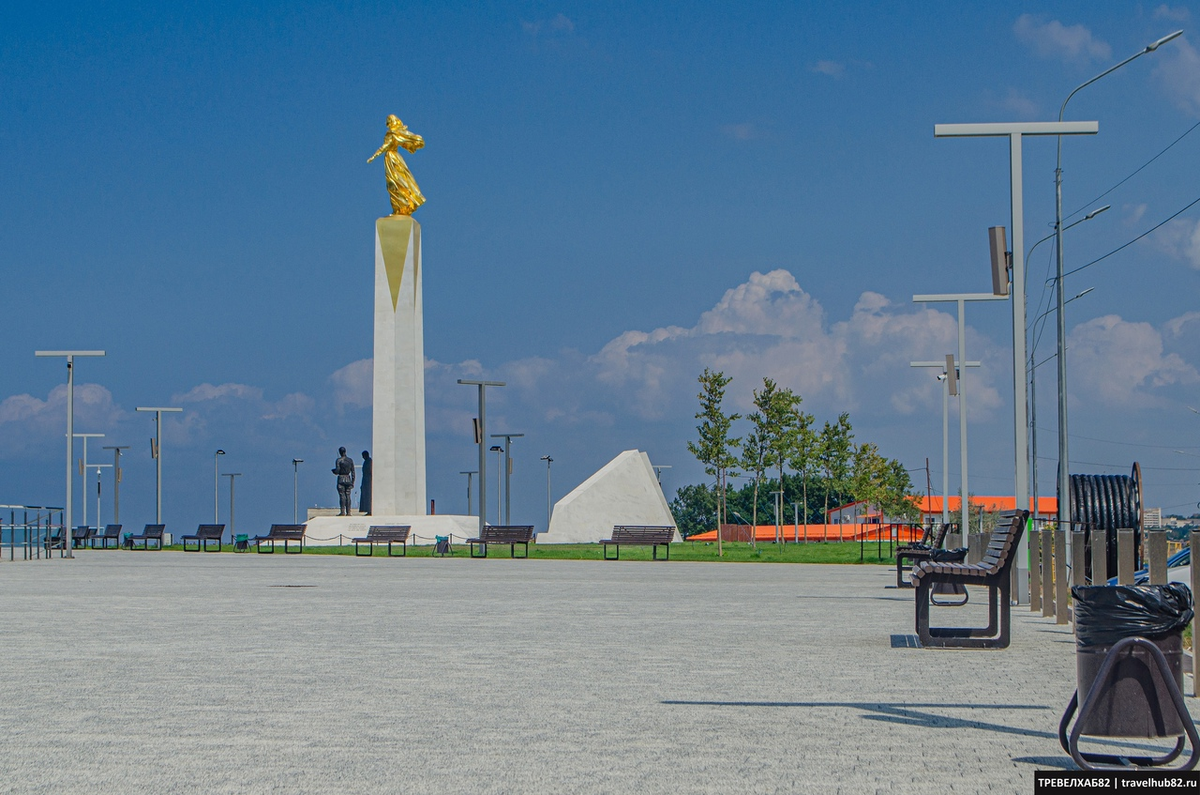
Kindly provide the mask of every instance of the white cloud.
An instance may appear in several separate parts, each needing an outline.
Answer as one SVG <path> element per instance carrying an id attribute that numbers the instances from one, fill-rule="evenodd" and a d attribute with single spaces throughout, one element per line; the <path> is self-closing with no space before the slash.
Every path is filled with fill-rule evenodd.
<path id="1" fill-rule="evenodd" d="M 1164 251 L 1180 260 L 1187 262 L 1192 268 L 1200 270 L 1200 222 L 1188 219 L 1175 219 L 1158 230 L 1155 234 L 1153 239 Z"/>
<path id="2" fill-rule="evenodd" d="M 1038 114 L 1038 107 L 1032 100 L 1014 88 L 1010 88 L 1001 103 L 1003 108 L 1020 118 L 1025 119 L 1035 118 Z"/>
<path id="3" fill-rule="evenodd" d="M 1173 8 L 1163 3 L 1157 7 L 1153 13 L 1153 19 L 1163 19 L 1176 22 L 1186 22 L 1190 17 L 1190 13 L 1188 9 L 1182 6 Z"/>
<path id="4" fill-rule="evenodd" d="M 63 384 L 54 387 L 44 400 L 26 393 L 11 396 L 0 402 L 0 447 L 11 453 L 48 449 L 52 442 L 65 440 L 67 386 Z M 75 384 L 74 395 L 74 425 L 76 432 L 110 432 L 130 415 L 114 403 L 111 392 L 98 383 Z M 56 443 L 53 450 L 61 449 Z"/>
<path id="5" fill-rule="evenodd" d="M 1184 38 L 1180 38 L 1163 47 L 1160 55 L 1162 59 L 1155 68 L 1155 74 L 1174 103 L 1181 109 L 1194 116 L 1200 116 L 1200 53 Z"/>
<path id="6" fill-rule="evenodd" d="M 333 385 L 334 391 L 333 398 L 335 410 L 341 415 L 347 407 L 356 408 L 365 408 L 373 405 L 373 359 L 361 359 L 344 366 L 329 376 L 329 382 Z"/>
<path id="7" fill-rule="evenodd" d="M 1111 47 L 1105 42 L 1094 37 L 1088 28 L 1080 24 L 1067 26 L 1056 20 L 1045 22 L 1030 14 L 1022 14 L 1016 21 L 1013 29 L 1018 40 L 1030 48 L 1040 57 L 1060 59 L 1065 63 L 1085 63 L 1111 58 Z"/>
<path id="8" fill-rule="evenodd" d="M 845 65 L 839 62 L 830 60 L 820 60 L 811 67 L 811 71 L 829 76 L 835 78 L 839 78 L 843 76 L 845 72 Z"/>
<path id="9" fill-rule="evenodd" d="M 1134 226 L 1138 224 L 1144 216 L 1148 208 L 1147 204 L 1143 203 L 1137 204 L 1127 204 L 1123 205 L 1122 209 L 1125 214 L 1124 222 L 1126 226 Z"/>
<path id="10" fill-rule="evenodd" d="M 748 122 L 738 124 L 726 125 L 720 126 L 720 132 L 727 137 L 739 141 L 747 141 L 756 139 L 760 137 L 760 133 L 755 124 Z"/>
<path id="11" fill-rule="evenodd" d="M 1191 384 L 1200 382 L 1200 373 L 1175 353 L 1164 354 L 1162 335 L 1148 323 L 1126 321 L 1115 315 L 1107 315 L 1076 326 L 1068 337 L 1068 358 L 1071 375 L 1071 391 L 1079 400 L 1117 408 L 1146 408 L 1161 405 L 1162 399 L 1153 392 L 1157 388 L 1177 384 Z M 1186 320 L 1178 318 L 1180 327 Z"/>
<path id="12" fill-rule="evenodd" d="M 185 393 L 174 395 L 172 401 L 178 403 L 193 403 L 230 398 L 245 400 L 261 400 L 263 396 L 263 389 L 243 384 L 229 383 L 218 385 L 203 383 Z"/>
<path id="13" fill-rule="evenodd" d="M 547 33 L 553 36 L 563 36 L 575 33 L 575 22 L 562 13 L 558 13 L 555 17 L 548 20 L 528 21 L 521 21 L 522 28 L 527 35 L 534 37 Z"/>

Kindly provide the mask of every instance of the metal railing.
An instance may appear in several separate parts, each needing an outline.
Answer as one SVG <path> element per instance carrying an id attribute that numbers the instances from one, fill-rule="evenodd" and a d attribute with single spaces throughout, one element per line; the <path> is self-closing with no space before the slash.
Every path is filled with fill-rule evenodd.
<path id="1" fill-rule="evenodd" d="M 16 505 L 0 505 L 0 561 L 4 560 L 3 552 L 7 546 L 9 562 L 16 559 L 16 551 L 21 550 L 21 560 L 50 558 L 55 534 L 61 539 L 64 535 L 64 509 L 60 507 Z"/>

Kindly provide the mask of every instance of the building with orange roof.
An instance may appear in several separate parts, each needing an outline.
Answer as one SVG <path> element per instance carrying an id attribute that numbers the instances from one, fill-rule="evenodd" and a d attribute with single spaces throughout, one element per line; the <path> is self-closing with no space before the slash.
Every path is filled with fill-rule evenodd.
<path id="1" fill-rule="evenodd" d="M 881 523 L 879 510 L 865 501 L 855 501 L 829 510 L 827 520 L 830 524 L 851 523 Z M 1016 506 L 1015 496 L 971 496 L 970 501 L 970 509 L 975 510 L 981 509 L 991 513 L 1014 510 Z M 922 524 L 940 524 L 943 507 L 943 496 L 921 496 L 916 500 L 922 516 Z M 1057 513 L 1057 497 L 1039 497 L 1037 515 L 1052 519 Z M 958 495 L 946 498 L 947 513 L 954 518 L 961 514 L 961 499 Z M 889 524 L 895 521 L 885 517 L 882 523 Z"/>

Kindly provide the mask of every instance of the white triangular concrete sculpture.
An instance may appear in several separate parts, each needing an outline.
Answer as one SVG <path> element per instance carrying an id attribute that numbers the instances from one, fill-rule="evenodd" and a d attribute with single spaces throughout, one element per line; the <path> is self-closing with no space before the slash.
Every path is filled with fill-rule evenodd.
<path id="1" fill-rule="evenodd" d="M 614 525 L 672 526 L 676 524 L 647 454 L 637 450 L 624 451 L 555 504 L 549 531 L 537 536 L 537 543 L 594 543 L 611 537 Z M 675 541 L 682 540 L 676 531 Z"/>

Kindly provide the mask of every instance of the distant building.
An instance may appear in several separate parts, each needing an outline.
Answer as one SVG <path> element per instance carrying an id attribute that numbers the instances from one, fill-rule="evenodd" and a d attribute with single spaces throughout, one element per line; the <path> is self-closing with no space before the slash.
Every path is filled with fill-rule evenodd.
<path id="1" fill-rule="evenodd" d="M 892 524 L 900 521 L 891 517 L 882 517 L 878 508 L 863 501 L 855 501 L 829 510 L 826 521 L 830 524 Z M 1015 498 L 1000 496 L 974 496 L 970 498 L 972 511 L 981 507 L 988 512 L 1010 511 L 1015 509 Z M 943 497 L 938 496 L 923 496 L 916 499 L 922 515 L 922 524 L 931 523 L 936 525 L 941 523 Z M 1057 513 L 1057 497 L 1039 497 L 1038 514 L 1043 518 L 1053 518 Z M 956 522 L 961 512 L 961 499 L 957 496 L 950 496 L 947 502 L 947 508 L 952 522 Z"/>

